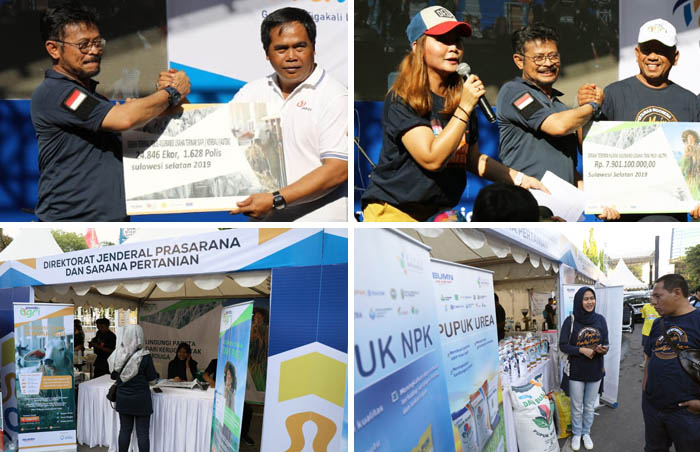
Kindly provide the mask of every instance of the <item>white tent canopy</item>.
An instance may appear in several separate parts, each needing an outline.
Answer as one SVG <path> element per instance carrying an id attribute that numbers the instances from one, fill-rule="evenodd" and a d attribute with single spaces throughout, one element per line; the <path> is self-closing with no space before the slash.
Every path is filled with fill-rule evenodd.
<path id="1" fill-rule="evenodd" d="M 530 292 L 542 294 L 551 294 L 557 291 L 559 267 L 561 263 L 543 251 L 539 252 L 531 247 L 527 248 L 514 240 L 508 240 L 487 229 L 458 229 L 421 228 L 417 229 L 402 229 L 401 231 L 431 247 L 431 257 L 493 271 L 494 288 L 508 316 L 518 320 L 522 318 L 521 309 L 526 308 L 530 309 Z M 580 272 L 576 272 L 576 282 L 593 285 L 595 281 Z M 552 240 L 556 248 L 561 240 L 557 234 Z M 541 312 L 536 312 L 535 315 L 541 315 Z"/>
<path id="2" fill-rule="evenodd" d="M 124 309 L 135 309 L 140 304 L 149 300 L 208 298 L 248 298 L 270 295 L 270 270 L 265 270 L 159 278 L 59 285 L 34 286 L 35 301 L 47 302 L 72 303 L 76 306 L 110 307 Z M 53 237 L 49 229 L 22 228 L 9 246 L 0 253 L 0 262 L 4 261 L 28 259 L 64 254 Z M 171 228 L 166 229 L 152 228 L 144 228 L 138 230 L 126 243 L 134 243 L 187 236 L 196 236 L 216 231 L 216 228 L 183 229 Z"/>
<path id="3" fill-rule="evenodd" d="M 51 233 L 50 229 L 28 228 L 22 228 L 14 239 L 5 249 L 0 252 L 0 262 L 15 260 L 19 260 L 56 255 L 63 254 L 62 250 L 56 242 Z"/>
<path id="4" fill-rule="evenodd" d="M 176 277 L 168 278 L 105 282 L 91 284 L 40 286 L 35 287 L 35 297 L 37 301 L 49 302 L 72 303 L 77 306 L 110 307 L 125 309 L 134 309 L 141 303 L 152 300 L 217 298 L 247 298 L 265 296 L 270 294 L 270 270 L 222 274 L 199 275 L 191 277 Z"/>
<path id="5" fill-rule="evenodd" d="M 646 289 L 647 285 L 634 276 L 625 263 L 623 259 L 620 258 L 615 268 L 608 276 L 608 285 L 620 285 L 624 286 L 625 290 Z"/>

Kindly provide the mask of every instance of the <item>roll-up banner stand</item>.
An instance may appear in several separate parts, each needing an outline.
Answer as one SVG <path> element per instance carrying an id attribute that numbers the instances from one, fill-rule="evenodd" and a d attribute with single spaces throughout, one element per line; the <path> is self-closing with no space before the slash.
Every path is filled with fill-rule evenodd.
<path id="1" fill-rule="evenodd" d="M 22 303 L 18 303 L 14 305 L 15 333 L 15 361 L 17 372 L 17 384 L 16 391 L 19 426 L 18 442 L 20 451 L 45 452 L 76 451 L 76 425 L 75 398 L 73 372 L 73 305 Z"/>
<path id="2" fill-rule="evenodd" d="M 456 437 L 462 443 L 457 445 L 457 450 L 470 451 L 505 451 L 505 429 L 501 389 L 499 382 L 498 337 L 496 321 L 493 278 L 493 272 L 434 259 L 431 263 L 440 338 L 453 429 Z"/>
<path id="3" fill-rule="evenodd" d="M 443 365 L 435 304 L 429 248 L 400 232 L 386 229 L 361 229 L 355 231 L 355 270 L 354 305 L 355 309 L 354 436 L 355 451 L 377 450 L 401 452 L 454 451 L 455 444 L 447 395 L 446 378 Z"/>
<path id="4" fill-rule="evenodd" d="M 214 401 L 214 412 L 212 421 L 211 452 L 237 452 L 239 448 L 245 393 L 253 302 L 249 302 L 225 308 L 221 311 L 216 374 L 216 387 Z"/>
<path id="5" fill-rule="evenodd" d="M 3 421 L 0 425 L 4 438 L 7 443 L 6 449 L 16 446 L 19 425 L 17 413 L 17 407 L 15 389 L 16 372 L 15 365 L 14 332 L 14 312 L 13 303 L 31 303 L 34 298 L 33 287 L 28 287 L 0 289 L 0 382 L 2 406 L 0 417 Z M 0 449 L 4 443 L 0 441 Z"/>
<path id="6" fill-rule="evenodd" d="M 617 407 L 621 350 L 622 328 L 623 290 L 623 286 L 593 288 L 596 295 L 596 303 L 595 312 L 604 316 L 608 329 L 609 351 L 604 357 L 604 363 L 605 375 L 603 381 L 603 391 L 600 400 L 613 408 Z M 563 285 L 562 306 L 569 306 L 567 312 L 573 311 L 574 294 L 585 285 Z M 560 334 L 568 334 L 568 333 L 560 328 Z"/>

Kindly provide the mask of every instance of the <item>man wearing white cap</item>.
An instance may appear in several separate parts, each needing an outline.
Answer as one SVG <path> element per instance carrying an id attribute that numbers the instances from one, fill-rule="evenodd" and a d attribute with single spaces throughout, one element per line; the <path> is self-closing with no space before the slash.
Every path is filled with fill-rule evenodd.
<path id="1" fill-rule="evenodd" d="M 677 64 L 679 58 L 676 31 L 673 25 L 662 19 L 655 19 L 645 23 L 640 29 L 635 53 L 640 72 L 636 75 L 609 85 L 604 90 L 605 97 L 602 107 L 602 119 L 614 121 L 683 122 L 700 122 L 700 105 L 695 94 L 669 80 L 670 69 Z M 660 221 L 687 221 L 687 213 L 653 216 Z M 638 221 L 646 216 L 634 214 L 621 217 L 625 221 Z M 700 217 L 700 205 L 690 213 L 695 218 Z M 586 102 L 585 91 L 579 92 L 579 102 Z M 613 215 L 610 219 L 616 219 L 619 215 Z M 646 221 L 652 221 L 647 216 Z"/>

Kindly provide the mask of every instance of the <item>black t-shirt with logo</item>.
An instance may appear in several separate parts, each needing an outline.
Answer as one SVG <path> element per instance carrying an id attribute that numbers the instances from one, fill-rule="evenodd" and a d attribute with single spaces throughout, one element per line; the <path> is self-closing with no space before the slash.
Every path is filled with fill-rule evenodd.
<path id="1" fill-rule="evenodd" d="M 644 351 L 649 358 L 647 373 L 646 390 L 646 396 L 651 405 L 659 409 L 678 409 L 677 403 L 700 398 L 700 384 L 696 383 L 681 367 L 676 353 L 665 341 L 661 327 L 661 319 L 656 319 L 653 324 Z M 687 314 L 674 317 L 664 316 L 665 325 L 668 337 L 681 348 L 700 348 L 700 311 L 694 310 Z"/>
<path id="2" fill-rule="evenodd" d="M 646 86 L 635 76 L 613 83 L 604 89 L 605 97 L 602 107 L 602 112 L 605 119 L 613 121 L 679 122 L 700 122 L 700 106 L 696 95 L 684 88 L 670 81 L 667 87 L 660 89 L 653 89 Z"/>
<path id="3" fill-rule="evenodd" d="M 410 154 L 402 142 L 403 135 L 412 128 L 419 126 L 430 127 L 436 137 L 450 120 L 451 115 L 439 113 L 444 107 L 444 98 L 432 93 L 432 110 L 421 116 L 399 97 L 390 92 L 385 99 L 382 122 L 383 128 L 383 145 L 379 162 L 372 174 L 370 184 L 362 197 L 363 205 L 379 202 L 385 202 L 407 213 L 418 207 L 424 212 L 426 207 L 434 207 L 432 215 L 443 209 L 457 205 L 466 186 L 466 168 L 467 146 L 460 146 L 445 167 L 437 171 L 430 171 L 421 167 Z M 478 133 L 475 111 L 470 118 L 465 137 L 469 146 L 478 142 Z M 423 221 L 428 218 L 416 218 Z"/>
<path id="4" fill-rule="evenodd" d="M 604 371 L 604 355 L 597 354 L 591 359 L 580 353 L 579 348 L 584 347 L 593 349 L 598 345 L 609 345 L 607 324 L 603 316 L 596 313 L 594 320 L 591 324 L 585 325 L 577 321 L 574 321 L 573 331 L 571 328 L 571 315 L 565 320 L 560 331 L 560 339 L 559 346 L 561 351 L 569 355 L 570 368 L 569 379 L 575 381 L 594 382 L 602 379 Z"/>

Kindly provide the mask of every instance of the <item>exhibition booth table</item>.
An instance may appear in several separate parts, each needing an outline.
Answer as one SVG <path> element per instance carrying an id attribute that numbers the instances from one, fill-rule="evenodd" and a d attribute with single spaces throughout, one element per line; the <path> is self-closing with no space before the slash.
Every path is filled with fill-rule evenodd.
<path id="1" fill-rule="evenodd" d="M 151 393 L 153 408 L 150 425 L 150 443 L 152 452 L 181 452 L 210 450 L 211 429 L 214 398 L 215 390 L 183 389 L 164 387 L 161 393 Z M 77 412 L 77 430 L 78 442 L 92 447 L 99 446 L 108 446 L 110 452 L 118 451 L 119 415 L 112 407 L 106 396 L 110 387 L 114 382 L 108 374 L 97 378 L 80 384 Z M 130 451 L 137 451 L 134 429 Z"/>
<path id="2" fill-rule="evenodd" d="M 556 367 L 552 359 L 547 358 L 533 367 L 525 374 L 516 378 L 510 376 L 510 383 L 508 383 L 508 377 L 504 378 L 503 372 L 501 375 L 503 398 L 503 405 L 505 421 L 506 437 L 506 442 L 507 450 L 512 451 L 517 451 L 518 449 L 513 408 L 511 400 L 511 387 L 524 385 L 528 383 L 539 375 L 542 375 L 542 385 L 546 394 L 557 388 Z"/>
<path id="3" fill-rule="evenodd" d="M 218 437 L 217 451 L 230 452 L 238 449 L 239 431 L 234 424 L 228 435 L 219 435 L 228 420 L 242 417 L 244 397 L 228 397 L 229 393 L 245 394 L 248 377 L 256 379 L 256 394 L 265 405 L 260 452 L 275 452 L 290 447 L 301 450 L 306 440 L 303 431 L 309 420 L 317 426 L 314 444 L 330 452 L 338 452 L 346 441 L 347 305 L 347 230 L 250 228 L 171 237 L 7 262 L 0 265 L 0 289 L 24 288 L 19 296 L 0 301 L 0 319 L 12 319 L 6 323 L 0 321 L 0 346 L 17 337 L 16 363 L 0 368 L 1 379 L 15 385 L 17 370 L 29 376 L 15 396 L 2 406 L 15 410 L 17 418 L 31 412 L 36 425 L 23 425 L 23 431 L 11 430 L 13 424 L 4 422 L 20 452 L 51 452 L 75 450 L 76 444 L 105 445 L 116 451 L 119 426 L 118 417 L 105 398 L 111 382 L 107 376 L 80 384 L 77 407 L 72 386 L 64 376 L 73 369 L 72 353 L 62 357 L 59 350 L 73 350 L 74 307 L 85 304 L 113 307 L 124 305 L 138 307 L 145 344 L 162 376 L 180 342 L 192 342 L 193 353 L 203 365 L 217 357 L 217 381 L 224 381 L 225 368 L 236 376 L 229 385 L 211 392 L 164 388 L 162 394 L 153 394 L 154 411 L 151 422 L 151 446 L 154 451 L 207 451 Z M 260 300 L 270 314 L 268 328 L 256 327 L 265 334 L 267 354 L 248 367 L 252 337 L 253 304 Z M 43 391 L 32 371 L 34 353 L 61 356 L 61 370 L 49 380 L 64 393 Z M 58 416 L 63 422 L 60 428 L 46 432 L 45 426 L 54 426 Z M 27 406 L 40 396 L 40 412 Z M 260 364 L 266 367 L 266 375 L 259 374 Z M 162 332 L 176 330 L 170 337 Z"/>

